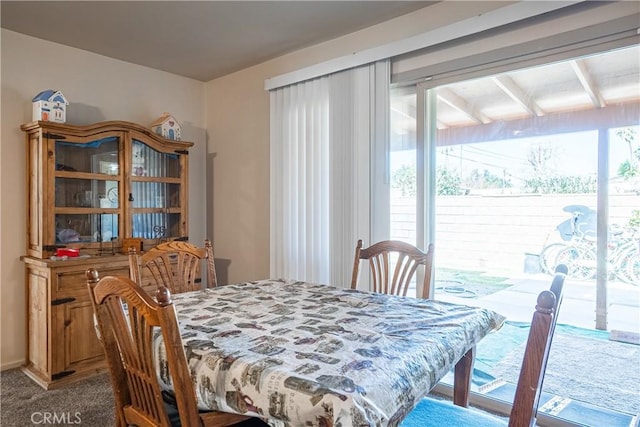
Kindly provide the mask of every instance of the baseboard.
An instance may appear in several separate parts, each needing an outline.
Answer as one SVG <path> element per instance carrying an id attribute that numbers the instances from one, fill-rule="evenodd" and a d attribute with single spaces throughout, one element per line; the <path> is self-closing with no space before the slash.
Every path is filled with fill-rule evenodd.
<path id="1" fill-rule="evenodd" d="M 615 330 L 611 330 L 609 336 L 609 340 L 616 341 L 633 344 L 640 345 L 640 333 L 636 332 L 628 331 Z"/>
<path id="2" fill-rule="evenodd" d="M 0 364 L 0 371 L 3 371 L 20 367 L 20 366 L 24 365 L 25 361 L 23 360 L 19 360 L 21 361 L 17 361 L 8 363 L 4 363 Z"/>
<path id="3" fill-rule="evenodd" d="M 565 409 L 564 413 L 546 413 L 539 410 L 545 406 L 552 406 L 558 397 L 542 391 L 540 398 L 540 407 L 537 414 L 536 426 L 545 427 L 575 427 L 587 425 L 629 427 L 638 427 L 638 416 L 612 411 L 605 408 L 600 408 L 590 404 L 565 399 L 559 412 Z M 515 392 L 515 384 L 504 383 L 500 388 L 492 389 L 485 394 L 471 391 L 469 398 L 469 404 L 486 411 L 508 417 Z M 445 380 L 440 382 L 433 388 L 432 392 L 452 398 L 453 394 L 453 386 L 447 380 L 452 381 L 454 375 L 448 375 Z M 586 425 L 585 421 L 594 421 Z"/>

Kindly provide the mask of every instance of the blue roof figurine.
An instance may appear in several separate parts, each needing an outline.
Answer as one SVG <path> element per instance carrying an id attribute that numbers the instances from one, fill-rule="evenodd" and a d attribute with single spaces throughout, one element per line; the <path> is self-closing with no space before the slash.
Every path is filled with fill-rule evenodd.
<path id="1" fill-rule="evenodd" d="M 69 103 L 61 92 L 56 90 L 45 90 L 36 95 L 32 100 L 33 106 L 33 120 L 36 121 L 41 120 L 62 123 L 66 123 L 66 107 Z"/>

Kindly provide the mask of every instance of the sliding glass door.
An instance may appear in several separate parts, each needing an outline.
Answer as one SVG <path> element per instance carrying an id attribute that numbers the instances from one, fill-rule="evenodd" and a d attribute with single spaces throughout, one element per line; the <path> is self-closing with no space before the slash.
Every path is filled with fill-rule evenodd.
<path id="1" fill-rule="evenodd" d="M 562 262 L 570 268 L 556 339 L 549 363 L 542 412 L 594 426 L 603 423 L 579 418 L 586 413 L 605 415 L 609 421 L 632 414 L 640 393 L 640 357 L 632 344 L 640 337 L 640 138 L 640 97 L 638 63 L 639 48 L 633 47 L 436 87 L 427 82 L 391 90 L 391 237 L 425 247 L 428 242 L 436 243 L 434 298 L 484 306 L 505 314 L 509 320 L 501 332 L 483 341 L 478 349 L 475 384 L 483 402 L 505 394 L 517 379 L 518 358 L 539 290 L 547 288 L 555 266 Z M 590 357 L 571 359 L 574 349 L 590 350 Z M 614 383 L 626 384 L 631 377 L 637 380 L 624 390 L 614 390 Z"/>

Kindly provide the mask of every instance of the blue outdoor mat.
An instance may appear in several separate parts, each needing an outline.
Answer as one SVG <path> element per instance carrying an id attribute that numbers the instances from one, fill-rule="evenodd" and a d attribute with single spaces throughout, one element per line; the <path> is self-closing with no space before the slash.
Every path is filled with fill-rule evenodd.
<path id="1" fill-rule="evenodd" d="M 556 328 L 539 407 L 542 412 L 582 426 L 595 427 L 628 427 L 640 410 L 640 364 L 635 362 L 640 361 L 640 346 L 632 344 L 610 341 L 608 331 L 592 330 L 559 323 Z M 529 328 L 529 323 L 507 321 L 500 330 L 490 334 L 481 340 L 477 347 L 471 388 L 476 392 L 506 402 L 512 402 Z M 443 379 L 443 383 L 452 384 L 454 376 L 450 373 Z"/>
<path id="2" fill-rule="evenodd" d="M 490 334 L 483 338 L 477 347 L 476 359 L 474 367 L 478 371 L 483 371 L 477 374 L 481 377 L 490 373 L 492 368 L 518 347 L 525 343 L 529 334 L 530 324 L 523 322 L 506 321 L 501 329 Z M 562 324 L 557 324 L 555 334 L 566 334 L 574 336 L 606 340 L 608 340 L 609 334 L 607 331 L 588 329 Z"/>
<path id="3" fill-rule="evenodd" d="M 614 414 L 626 420 L 640 412 L 640 362 L 640 345 L 610 341 L 608 331 L 593 330 L 560 324 L 556 328 L 545 377 L 543 394 L 563 400 L 557 416 L 576 421 L 575 417 L 581 414 L 588 415 L 589 420 L 581 420 L 582 425 L 598 426 L 596 414 L 609 418 L 613 422 Z M 517 381 L 530 324 L 507 321 L 501 329 L 485 337 L 477 346 L 473 383 L 478 392 L 509 401 L 513 399 L 513 390 Z M 615 423 L 610 426 L 624 425 Z"/>

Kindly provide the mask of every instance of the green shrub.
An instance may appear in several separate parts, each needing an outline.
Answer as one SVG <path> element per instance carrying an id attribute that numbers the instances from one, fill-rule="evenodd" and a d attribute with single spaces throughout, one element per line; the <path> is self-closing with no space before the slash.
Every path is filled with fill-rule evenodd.
<path id="1" fill-rule="evenodd" d="M 525 179 L 524 186 L 524 192 L 528 193 L 545 194 L 563 194 L 586 193 L 595 193 L 597 189 L 597 181 L 595 177 L 571 176 L 555 176 L 551 177 L 534 177 Z"/>

